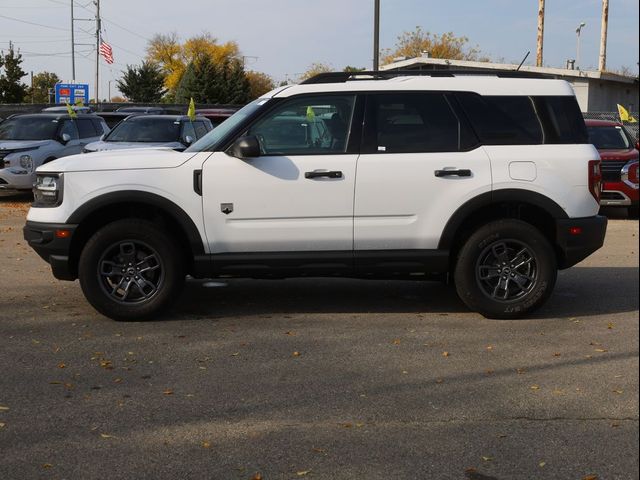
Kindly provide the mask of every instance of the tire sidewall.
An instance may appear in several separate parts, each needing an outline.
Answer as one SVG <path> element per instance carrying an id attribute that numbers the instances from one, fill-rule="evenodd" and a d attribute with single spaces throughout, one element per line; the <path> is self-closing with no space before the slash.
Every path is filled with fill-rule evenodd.
<path id="1" fill-rule="evenodd" d="M 78 273 L 81 287 L 86 298 L 96 310 L 106 316 L 116 320 L 146 320 L 156 316 L 167 308 L 177 295 L 184 281 L 184 268 L 179 248 L 167 233 L 150 222 L 141 220 L 120 220 L 107 225 L 94 234 L 88 241 L 80 255 Z M 139 303 L 125 304 L 116 301 L 109 296 L 100 283 L 99 274 L 99 262 L 106 250 L 111 248 L 114 244 L 127 240 L 143 242 L 156 251 L 161 260 L 164 271 L 164 277 L 157 292 L 151 299 Z"/>
<path id="2" fill-rule="evenodd" d="M 557 265 L 555 253 L 547 240 L 540 231 L 528 223 L 518 220 L 509 219 L 492 222 L 482 227 L 472 234 L 461 249 L 456 263 L 454 275 L 457 293 L 465 304 L 474 310 L 489 318 L 517 318 L 533 311 L 545 302 L 553 290 L 557 276 Z M 537 267 L 537 280 L 534 288 L 520 299 L 507 302 L 501 302 L 490 299 L 482 290 L 478 283 L 476 276 L 476 266 L 480 256 L 486 247 L 499 240 L 515 240 L 523 243 L 531 249 L 536 257 Z"/>

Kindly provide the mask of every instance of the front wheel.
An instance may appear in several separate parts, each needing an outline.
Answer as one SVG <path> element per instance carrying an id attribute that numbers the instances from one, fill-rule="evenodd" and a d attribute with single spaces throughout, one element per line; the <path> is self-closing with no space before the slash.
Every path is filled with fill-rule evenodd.
<path id="1" fill-rule="evenodd" d="M 513 219 L 505 219 L 492 222 L 480 228 L 472 234 L 460 250 L 454 272 L 454 276 L 457 293 L 468 307 L 489 318 L 516 318 L 521 317 L 541 306 L 551 294 L 557 277 L 557 264 L 554 250 L 541 232 L 528 223 Z"/>
<path id="2" fill-rule="evenodd" d="M 180 251 L 174 241 L 167 233 L 150 222 L 137 219 L 126 219 L 111 223 L 101 229 L 90 238 L 80 256 L 78 276 L 84 295 L 94 308 L 104 315 L 116 320 L 145 320 L 156 316 L 168 307 L 180 291 L 184 283 L 185 276 L 182 256 L 175 253 Z"/>

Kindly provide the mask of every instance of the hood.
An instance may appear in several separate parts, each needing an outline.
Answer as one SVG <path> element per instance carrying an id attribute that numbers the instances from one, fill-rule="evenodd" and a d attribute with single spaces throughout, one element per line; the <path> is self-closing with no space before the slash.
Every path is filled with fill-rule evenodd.
<path id="1" fill-rule="evenodd" d="M 628 161 L 634 159 L 638 159 L 639 154 L 637 150 L 633 149 L 618 149 L 612 150 L 608 149 L 606 150 L 598 150 L 602 161 Z"/>
<path id="2" fill-rule="evenodd" d="M 54 172 L 61 173 L 65 172 L 84 171 L 127 170 L 142 169 L 171 168 L 178 167 L 197 153 L 190 153 L 178 152 L 169 148 L 163 149 L 140 149 L 96 152 L 64 157 L 45 164 L 37 169 L 37 172 Z"/>
<path id="3" fill-rule="evenodd" d="M 0 140 L 0 150 L 4 149 L 9 150 L 28 150 L 35 149 L 43 145 L 47 145 L 54 141 L 50 139 L 48 140 Z"/>
<path id="4" fill-rule="evenodd" d="M 173 149 L 181 148 L 182 149 L 186 148 L 184 145 L 178 142 L 160 142 L 154 143 L 132 142 L 118 142 L 96 141 L 98 142 L 93 142 L 86 145 L 85 150 L 94 152 L 99 151 L 106 151 L 127 149 L 154 148 L 163 148 L 165 147 Z"/>

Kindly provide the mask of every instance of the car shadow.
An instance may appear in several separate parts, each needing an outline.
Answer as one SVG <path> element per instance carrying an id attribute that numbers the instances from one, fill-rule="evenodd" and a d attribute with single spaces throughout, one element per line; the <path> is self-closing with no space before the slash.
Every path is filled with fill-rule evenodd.
<path id="1" fill-rule="evenodd" d="M 183 294 L 174 311 L 174 315 L 210 318 L 249 315 L 328 313 L 418 313 L 451 314 L 469 312 L 465 305 L 460 301 L 453 287 L 440 282 L 380 280 L 376 281 L 340 278 L 299 278 L 279 280 L 222 279 L 210 280 L 189 280 Z M 576 267 L 560 272 L 554 292 L 546 304 L 528 318 L 543 318 L 576 317 L 638 311 L 638 267 Z"/>

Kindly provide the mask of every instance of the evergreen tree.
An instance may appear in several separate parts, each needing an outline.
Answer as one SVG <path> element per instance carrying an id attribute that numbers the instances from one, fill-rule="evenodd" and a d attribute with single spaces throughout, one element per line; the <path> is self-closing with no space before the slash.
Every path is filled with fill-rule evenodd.
<path id="1" fill-rule="evenodd" d="M 3 50 L 0 55 L 0 85 L 0 103 L 22 103 L 27 93 L 28 87 L 19 81 L 27 74 L 21 69 L 22 59 L 22 55 L 14 50 L 13 44 L 9 43 L 9 51 L 5 54 Z"/>
<path id="2" fill-rule="evenodd" d="M 228 88 L 227 93 L 227 97 L 223 103 L 234 104 L 244 104 L 248 102 L 251 86 L 242 65 L 239 61 L 232 61 L 228 66 L 227 84 Z"/>
<path id="3" fill-rule="evenodd" d="M 133 66 L 128 66 L 121 79 L 116 82 L 120 91 L 131 101 L 141 103 L 157 103 L 161 101 L 162 97 L 166 92 L 164 88 L 164 76 L 158 66 L 150 62 L 143 62 L 139 67 Z"/>

